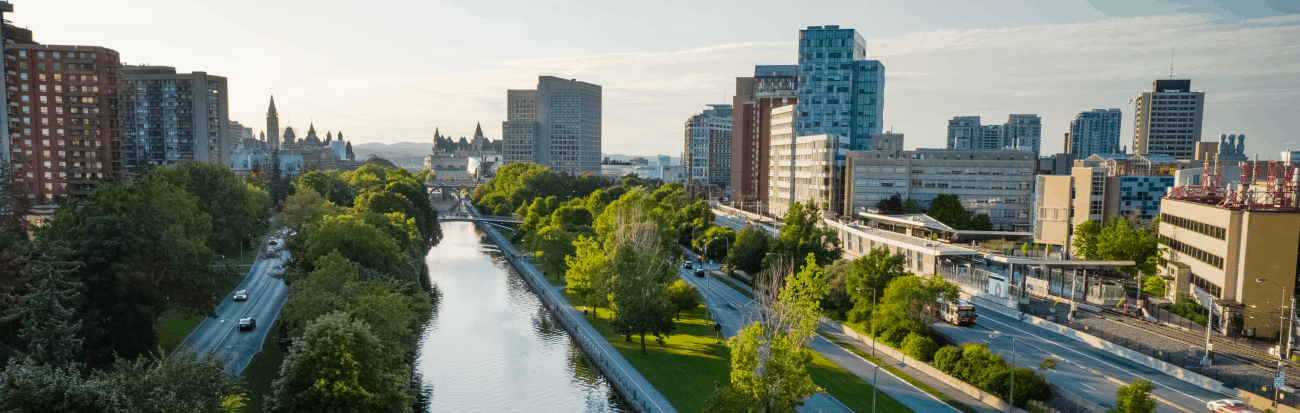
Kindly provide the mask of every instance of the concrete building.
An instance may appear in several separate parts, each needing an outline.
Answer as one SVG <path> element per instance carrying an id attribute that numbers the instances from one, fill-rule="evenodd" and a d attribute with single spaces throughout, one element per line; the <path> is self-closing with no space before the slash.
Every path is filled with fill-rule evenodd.
<path id="1" fill-rule="evenodd" d="M 658 165 L 663 166 L 672 166 L 671 156 L 667 155 L 657 155 Z"/>
<path id="2" fill-rule="evenodd" d="M 871 136 L 882 131 L 885 81 L 885 67 L 878 60 L 866 60 L 866 42 L 854 29 L 842 29 L 836 25 L 812 26 L 800 31 L 799 46 L 796 115 L 794 130 L 798 136 L 833 135 L 849 138 L 853 149 L 869 149 Z"/>
<path id="3" fill-rule="evenodd" d="M 684 124 L 684 144 L 682 156 L 683 164 L 690 169 L 689 186 L 710 187 L 725 192 L 731 183 L 732 139 L 732 120 L 733 106 L 728 104 L 709 104 L 710 108 L 688 118 Z"/>
<path id="4" fill-rule="evenodd" d="M 548 167 L 557 172 L 565 172 L 575 175 L 586 173 L 600 175 L 602 131 L 602 88 L 598 85 L 550 76 L 540 76 L 536 90 L 507 90 L 507 119 L 503 124 L 503 156 L 506 163 L 531 162 Z"/>
<path id="5" fill-rule="evenodd" d="M 1010 114 L 1007 123 L 1003 124 L 1002 131 L 1002 148 L 1014 148 L 1019 150 L 1039 154 L 1041 147 L 1041 135 L 1042 129 L 1041 118 L 1035 114 Z"/>
<path id="6" fill-rule="evenodd" d="M 1191 90 L 1191 81 L 1186 79 L 1178 80 L 1154 80 L 1151 92 L 1142 92 L 1135 100 L 1135 118 L 1133 152 L 1139 154 L 1159 154 L 1168 155 L 1178 159 L 1193 159 L 1194 143 L 1201 141 L 1201 135 L 1205 96 L 1203 92 Z"/>
<path id="7" fill-rule="evenodd" d="M 739 206 L 758 209 L 768 197 L 769 154 L 771 130 L 769 122 L 772 108 L 796 104 L 798 65 L 757 65 L 753 77 L 736 78 L 736 94 L 733 98 L 732 171 L 731 195 Z"/>
<path id="8" fill-rule="evenodd" d="M 973 149 L 985 147 L 982 139 L 984 135 L 980 125 L 980 116 L 958 116 L 948 121 L 947 144 L 947 149 Z"/>
<path id="9" fill-rule="evenodd" d="M 873 148 L 869 151 L 853 151 L 848 154 L 845 200 L 845 209 L 854 215 L 874 209 L 876 203 L 895 194 L 905 199 L 916 199 L 924 208 L 939 194 L 955 194 L 971 215 L 982 213 L 988 214 L 996 231 L 1027 232 L 1032 227 L 1031 210 L 1032 187 L 1037 158 L 1031 153 L 1010 149 L 982 150 L 931 149 L 903 150 L 904 135 L 900 134 L 878 134 L 873 139 Z"/>
<path id="10" fill-rule="evenodd" d="M 1065 151 L 1077 158 L 1086 158 L 1094 154 L 1103 154 L 1122 153 L 1119 142 L 1120 141 L 1122 114 L 1121 109 L 1113 108 L 1111 109 L 1094 109 L 1090 111 L 1079 112 L 1070 123 L 1070 131 L 1067 135 Z"/>
<path id="11" fill-rule="evenodd" d="M 9 90 L 9 151 L 14 167 L 14 181 L 38 209 L 51 209 L 70 198 L 88 195 L 102 177 L 119 177 L 122 170 L 121 137 L 119 114 L 120 59 L 117 52 L 103 47 L 52 45 L 15 42 L 4 46 L 6 65 L 6 85 Z M 6 24 L 6 34 L 12 29 Z"/>
<path id="12" fill-rule="evenodd" d="M 1155 155 L 1129 155 L 1107 156 L 1096 154 L 1087 159 L 1076 162 L 1069 175 L 1037 176 L 1035 200 L 1034 238 L 1036 243 L 1063 246 L 1067 245 L 1075 227 L 1089 220 L 1104 222 L 1114 216 L 1121 215 L 1135 219 L 1147 226 L 1159 213 L 1161 202 L 1167 191 L 1175 186 L 1176 177 L 1169 172 L 1178 165 L 1177 161 L 1167 156 Z"/>
<path id="13" fill-rule="evenodd" d="M 124 86 L 121 93 L 123 138 L 122 143 L 123 163 L 127 171 L 134 171 L 151 166 L 170 165 L 187 160 L 215 163 L 231 166 L 230 124 L 228 106 L 227 78 L 209 75 L 205 72 L 178 73 L 174 67 L 162 66 L 124 66 L 121 70 Z"/>
<path id="14" fill-rule="evenodd" d="M 664 181 L 666 183 L 676 183 L 685 185 L 687 178 L 687 171 L 685 166 L 660 165 L 660 176 Z"/>
<path id="15" fill-rule="evenodd" d="M 9 104 L 11 96 L 7 93 L 0 95 L 0 103 L 5 109 L 0 111 L 0 164 L 8 164 L 11 159 L 12 140 L 18 137 L 11 135 L 11 129 L 17 131 L 22 126 L 15 124 L 11 126 L 11 122 L 15 122 L 21 118 L 14 107 Z M 6 22 L 5 13 L 12 13 L 14 9 L 8 1 L 0 1 L 0 55 L 8 55 L 4 51 L 7 41 L 16 42 L 31 43 L 31 30 L 18 28 Z M 8 73 L 10 67 L 5 67 L 4 82 L 5 89 L 16 86 L 16 79 Z M 8 58 L 4 62 L 9 63 Z"/>
<path id="16" fill-rule="evenodd" d="M 768 188 L 768 213 L 782 217 L 793 203 L 813 203 L 823 210 L 836 215 L 842 214 L 844 167 L 844 161 L 852 141 L 848 136 L 826 134 L 807 136 L 799 136 L 794 133 L 795 106 L 785 106 L 773 110 L 770 122 L 772 126 Z"/>
<path id="17" fill-rule="evenodd" d="M 1074 156 L 1067 153 L 1061 153 L 1048 156 L 1039 157 L 1037 169 L 1035 174 L 1040 175 L 1069 175 L 1074 163 Z"/>

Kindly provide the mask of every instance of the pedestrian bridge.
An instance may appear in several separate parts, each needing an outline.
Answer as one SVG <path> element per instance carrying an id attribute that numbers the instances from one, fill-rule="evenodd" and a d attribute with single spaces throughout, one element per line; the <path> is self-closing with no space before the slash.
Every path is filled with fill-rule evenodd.
<path id="1" fill-rule="evenodd" d="M 468 214 L 459 213 L 459 214 L 440 215 L 438 218 L 439 222 L 477 222 L 502 223 L 510 223 L 517 224 L 522 223 L 522 220 L 518 218 L 509 216 L 499 216 L 481 215 L 476 217 Z"/>

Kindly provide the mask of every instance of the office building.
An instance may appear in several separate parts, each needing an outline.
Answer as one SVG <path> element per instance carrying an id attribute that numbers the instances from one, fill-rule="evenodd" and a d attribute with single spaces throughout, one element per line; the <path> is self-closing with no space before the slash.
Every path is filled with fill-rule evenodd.
<path id="1" fill-rule="evenodd" d="M 710 104 L 710 108 L 688 118 L 684 124 L 684 146 L 682 156 L 683 163 L 690 171 L 688 186 L 697 187 L 709 187 L 724 194 L 731 182 L 732 118 L 733 106 L 728 104 Z"/>
<path id="2" fill-rule="evenodd" d="M 260 141 L 257 141 L 252 128 L 243 126 L 240 122 L 231 120 L 227 129 L 228 136 L 227 141 L 233 151 L 241 145 L 249 146 L 256 145 L 260 145 Z"/>
<path id="3" fill-rule="evenodd" d="M 230 123 L 228 117 L 227 78 L 209 75 L 205 72 L 179 73 L 171 66 L 126 66 L 121 69 L 123 82 L 122 105 L 123 111 L 122 122 L 123 134 L 122 145 L 123 163 L 128 172 L 151 166 L 169 165 L 188 160 L 223 164 L 230 166 L 231 145 L 227 143 L 230 136 Z"/>
<path id="4" fill-rule="evenodd" d="M 879 201 L 897 194 L 904 199 L 915 199 L 925 208 L 937 195 L 954 193 L 967 211 L 973 215 L 982 213 L 988 214 L 996 231 L 1028 232 L 1033 224 L 1030 216 L 1033 178 L 1037 160 L 1034 154 L 1012 149 L 927 149 L 903 150 L 904 134 L 879 134 L 874 137 L 872 150 L 849 152 L 846 172 L 845 209 L 855 215 L 873 210 Z"/>
<path id="5" fill-rule="evenodd" d="M 1039 153 L 1041 138 L 1041 118 L 1033 114 L 1011 114 L 1006 123 L 999 125 L 982 125 L 980 116 L 956 116 L 948 121 L 947 149 L 1012 149 L 1035 153 Z"/>
<path id="6" fill-rule="evenodd" d="M 563 172 L 575 175 L 586 173 L 598 176 L 601 172 L 602 112 L 602 88 L 598 85 L 550 76 L 540 76 L 536 90 L 507 90 L 507 119 L 503 124 L 503 155 L 505 163 L 530 162 L 551 168 L 554 172 Z"/>
<path id="7" fill-rule="evenodd" d="M 672 166 L 671 156 L 667 155 L 657 155 L 658 165 L 663 166 Z"/>
<path id="8" fill-rule="evenodd" d="M 1070 123 L 1070 131 L 1067 135 L 1065 151 L 1077 158 L 1086 158 L 1094 154 L 1107 154 L 1122 153 L 1119 142 L 1120 141 L 1122 114 L 1121 109 L 1113 108 L 1111 109 L 1094 109 L 1090 111 L 1079 112 Z"/>
<path id="9" fill-rule="evenodd" d="M 122 167 L 118 110 L 120 60 L 117 52 L 103 47 L 52 45 L 16 42 L 5 45 L 6 69 L 6 85 L 9 89 L 9 151 L 14 167 L 14 181 L 35 205 L 51 209 L 69 198 L 88 195 L 101 178 L 118 177 Z M 4 32 L 9 33 L 14 29 L 7 25 Z"/>
<path id="10" fill-rule="evenodd" d="M 762 65 L 755 68 L 754 77 L 736 78 L 736 94 L 733 98 L 733 108 L 731 195 L 737 205 L 759 211 L 768 197 L 769 155 L 771 130 L 769 122 L 772 108 L 796 104 L 798 65 Z"/>
<path id="11" fill-rule="evenodd" d="M 1194 143 L 1200 141 L 1205 97 L 1203 92 L 1191 90 L 1191 81 L 1186 79 L 1178 80 L 1154 80 L 1151 92 L 1143 92 L 1135 99 L 1134 154 L 1162 154 L 1171 156 L 1177 159 L 1193 159 Z"/>
<path id="12" fill-rule="evenodd" d="M 812 26 L 800 31 L 799 44 L 796 115 L 793 131 L 798 137 L 825 134 L 849 138 L 853 149 L 869 148 L 871 136 L 882 131 L 885 81 L 884 65 L 876 60 L 866 60 L 866 42 L 854 29 L 841 29 L 835 25 Z"/>
<path id="13" fill-rule="evenodd" d="M 822 210 L 835 215 L 843 214 L 843 195 L 844 161 L 852 141 L 848 136 L 826 134 L 806 136 L 798 136 L 794 134 L 795 106 L 791 105 L 773 109 L 770 122 L 772 126 L 768 188 L 767 212 L 782 217 L 793 203 L 812 203 Z"/>
<path id="14" fill-rule="evenodd" d="M 1293 163 L 1300 164 L 1300 151 L 1294 150 L 1286 150 L 1280 152 L 1280 160 L 1284 162 L 1289 162 Z"/>
<path id="15" fill-rule="evenodd" d="M 1043 156 L 1039 157 L 1037 169 L 1035 174 L 1040 175 L 1069 175 L 1074 162 L 1073 155 L 1066 153 L 1060 153 L 1049 156 Z"/>
<path id="16" fill-rule="evenodd" d="M 1159 214 L 1161 202 L 1167 191 L 1175 186 L 1176 178 L 1169 172 L 1180 165 L 1176 160 L 1165 155 L 1129 155 L 1095 154 L 1086 159 L 1076 162 L 1069 175 L 1039 175 L 1036 180 L 1034 238 L 1036 243 L 1065 246 L 1074 227 L 1090 220 L 1104 223 L 1114 216 L 1123 216 L 1135 220 L 1146 226 Z"/>

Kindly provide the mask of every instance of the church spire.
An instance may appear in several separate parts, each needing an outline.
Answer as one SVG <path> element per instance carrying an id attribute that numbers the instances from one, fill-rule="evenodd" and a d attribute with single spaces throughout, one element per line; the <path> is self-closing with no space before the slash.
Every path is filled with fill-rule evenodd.
<path id="1" fill-rule="evenodd" d="M 439 128 L 435 127 L 435 138 L 441 137 L 440 136 Z"/>
<path id="2" fill-rule="evenodd" d="M 476 123 L 476 131 L 474 137 L 482 137 L 484 136 L 481 128 L 481 123 Z"/>
<path id="3" fill-rule="evenodd" d="M 270 99 L 266 122 L 266 133 L 269 135 L 267 141 L 273 149 L 281 147 L 279 123 L 278 120 L 278 113 L 275 107 L 273 94 Z"/>

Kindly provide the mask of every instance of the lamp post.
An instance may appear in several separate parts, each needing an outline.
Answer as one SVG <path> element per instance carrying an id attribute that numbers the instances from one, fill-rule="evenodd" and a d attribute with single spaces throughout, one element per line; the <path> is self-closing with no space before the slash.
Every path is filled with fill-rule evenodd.
<path id="1" fill-rule="evenodd" d="M 1014 408 L 1014 391 L 1015 373 L 1016 363 L 1015 365 L 1016 356 L 1015 345 L 1016 341 L 1015 337 L 1011 337 L 1007 337 L 1011 340 L 1012 359 L 1011 364 L 1011 380 L 1009 402 L 1008 413 L 1011 413 Z M 995 330 L 994 333 L 989 336 L 991 338 L 997 338 L 1003 334 Z"/>
<path id="2" fill-rule="evenodd" d="M 1278 305 L 1279 311 L 1278 355 L 1279 359 L 1277 365 L 1277 375 L 1282 375 L 1281 370 L 1283 361 L 1286 357 L 1286 353 L 1289 353 L 1289 346 L 1286 346 L 1283 341 L 1283 332 L 1286 326 L 1285 317 L 1286 306 L 1285 305 L 1286 289 L 1272 280 L 1261 278 L 1256 278 L 1255 281 L 1261 283 L 1266 281 L 1278 287 L 1282 295 Z M 1275 395 L 1272 406 L 1277 407 L 1277 400 L 1280 395 L 1280 386 L 1275 386 Z"/>
<path id="3" fill-rule="evenodd" d="M 874 316 L 877 312 L 876 299 L 877 288 L 868 287 L 864 288 L 872 291 L 872 311 L 868 321 L 871 323 L 872 347 L 872 357 L 876 358 L 875 352 L 876 346 L 876 325 L 874 322 Z M 874 365 L 873 374 L 873 380 L 872 385 L 873 389 L 872 402 L 872 412 L 876 413 L 876 396 L 877 392 L 876 388 L 878 371 L 880 367 L 879 365 Z M 862 287 L 856 287 L 855 291 L 861 291 L 865 289 Z"/>

